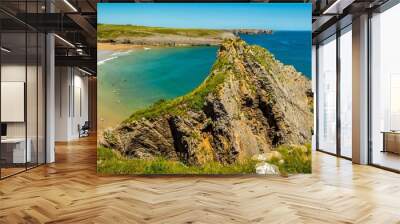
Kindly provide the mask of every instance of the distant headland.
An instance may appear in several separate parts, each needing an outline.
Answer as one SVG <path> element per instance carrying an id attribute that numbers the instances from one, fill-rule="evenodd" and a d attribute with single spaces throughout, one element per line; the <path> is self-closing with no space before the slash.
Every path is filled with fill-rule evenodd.
<path id="1" fill-rule="evenodd" d="M 253 35 L 262 34 L 272 34 L 273 32 L 272 30 L 268 29 L 235 29 L 230 31 L 236 35 L 243 34 Z"/>
<path id="2" fill-rule="evenodd" d="M 100 24 L 98 26 L 98 41 L 100 50 L 104 47 L 110 44 L 119 44 L 141 46 L 220 46 L 224 39 L 231 39 L 236 37 L 241 34 L 255 35 L 258 34 L 272 34 L 272 30 L 268 29 L 201 29 L 153 27 L 130 25 L 122 25 Z"/>

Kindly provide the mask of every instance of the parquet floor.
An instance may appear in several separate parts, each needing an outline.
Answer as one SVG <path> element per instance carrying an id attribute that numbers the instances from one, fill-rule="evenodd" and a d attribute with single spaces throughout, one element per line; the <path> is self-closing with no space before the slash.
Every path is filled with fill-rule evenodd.
<path id="1" fill-rule="evenodd" d="M 0 223 L 158 223 L 371 223 L 375 224 L 400 223 L 400 175 L 368 166 L 353 165 L 348 161 L 320 153 L 314 153 L 313 175 L 298 175 L 287 178 L 263 176 L 197 177 L 150 177 L 100 176 L 96 175 L 96 151 L 94 138 L 88 138 L 81 141 L 57 145 L 57 163 L 40 167 L 10 178 L 0 181 Z"/>

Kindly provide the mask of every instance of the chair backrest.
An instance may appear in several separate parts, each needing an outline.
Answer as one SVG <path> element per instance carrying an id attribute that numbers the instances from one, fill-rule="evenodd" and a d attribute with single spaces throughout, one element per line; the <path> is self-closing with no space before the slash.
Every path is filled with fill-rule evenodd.
<path id="1" fill-rule="evenodd" d="M 90 128 L 89 121 L 85 121 L 84 125 L 81 127 L 84 128 L 89 129 Z"/>

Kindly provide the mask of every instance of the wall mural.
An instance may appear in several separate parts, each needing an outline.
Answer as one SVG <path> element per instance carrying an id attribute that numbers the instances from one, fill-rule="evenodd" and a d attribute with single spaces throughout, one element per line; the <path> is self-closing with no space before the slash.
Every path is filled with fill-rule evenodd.
<path id="1" fill-rule="evenodd" d="M 311 141 L 313 125 L 313 95 L 311 87 L 311 4 L 223 3 L 190 3 L 168 4 L 146 3 L 98 3 L 98 129 L 99 139 L 97 168 L 99 173 L 116 174 L 269 174 L 285 175 L 311 172 Z"/>

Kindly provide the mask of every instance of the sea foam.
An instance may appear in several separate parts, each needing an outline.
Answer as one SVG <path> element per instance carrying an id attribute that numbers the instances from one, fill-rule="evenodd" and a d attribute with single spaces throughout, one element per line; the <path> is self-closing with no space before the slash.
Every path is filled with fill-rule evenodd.
<path id="1" fill-rule="evenodd" d="M 97 62 L 97 65 L 101 65 L 108 61 L 116 59 L 121 56 L 126 55 L 132 52 L 132 50 L 128 50 L 130 51 L 120 52 L 116 52 L 110 55 L 112 56 L 113 56 L 113 57 L 102 60 Z"/>
<path id="2" fill-rule="evenodd" d="M 118 58 L 119 57 L 110 57 L 112 58 L 108 58 L 97 62 L 97 65 L 99 65 L 103 64 L 108 61 Z"/>

